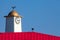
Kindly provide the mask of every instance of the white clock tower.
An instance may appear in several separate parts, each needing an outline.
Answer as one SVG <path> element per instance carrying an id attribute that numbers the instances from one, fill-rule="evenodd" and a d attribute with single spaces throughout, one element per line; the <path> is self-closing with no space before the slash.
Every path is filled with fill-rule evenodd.
<path id="1" fill-rule="evenodd" d="M 3 16 L 6 17 L 6 23 L 5 32 L 22 32 L 21 19 L 22 17 L 14 10 L 12 10 L 7 16 Z"/>

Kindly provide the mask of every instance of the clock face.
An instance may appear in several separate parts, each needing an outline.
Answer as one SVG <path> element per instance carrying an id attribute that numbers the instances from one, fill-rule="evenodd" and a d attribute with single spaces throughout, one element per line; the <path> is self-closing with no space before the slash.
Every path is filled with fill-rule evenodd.
<path id="1" fill-rule="evenodd" d="M 15 18 L 15 21 L 18 25 L 20 22 L 20 18 L 16 17 L 18 18 Z"/>

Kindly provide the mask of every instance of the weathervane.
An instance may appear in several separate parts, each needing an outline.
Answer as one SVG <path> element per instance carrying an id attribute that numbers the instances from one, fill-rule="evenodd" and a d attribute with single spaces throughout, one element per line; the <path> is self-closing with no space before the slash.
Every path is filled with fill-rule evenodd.
<path id="1" fill-rule="evenodd" d="M 12 6 L 13 11 L 16 7 L 17 6 Z"/>

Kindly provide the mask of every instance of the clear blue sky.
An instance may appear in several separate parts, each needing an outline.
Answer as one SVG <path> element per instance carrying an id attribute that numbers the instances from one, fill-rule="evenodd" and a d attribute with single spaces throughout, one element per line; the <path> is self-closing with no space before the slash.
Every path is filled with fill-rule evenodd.
<path id="1" fill-rule="evenodd" d="M 33 27 L 36 29 L 34 31 L 43 33 L 50 34 L 58 36 L 60 36 L 60 0 L 0 0 L 0 32 L 4 32 L 5 30 L 5 20 L 4 16 L 7 15 L 8 15 L 8 13 L 13 9 L 11 8 L 13 4 L 14 5 L 16 6 L 16 9 L 15 9 L 19 14 L 23 16 L 22 21 L 23 32 L 24 31 L 31 31 L 32 26 Z"/>

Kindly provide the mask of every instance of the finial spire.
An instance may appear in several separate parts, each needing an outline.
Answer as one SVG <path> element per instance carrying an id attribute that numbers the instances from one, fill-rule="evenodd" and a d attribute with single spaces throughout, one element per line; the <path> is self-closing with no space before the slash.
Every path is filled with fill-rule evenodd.
<path id="1" fill-rule="evenodd" d="M 12 6 L 13 11 L 16 7 L 17 6 Z"/>

